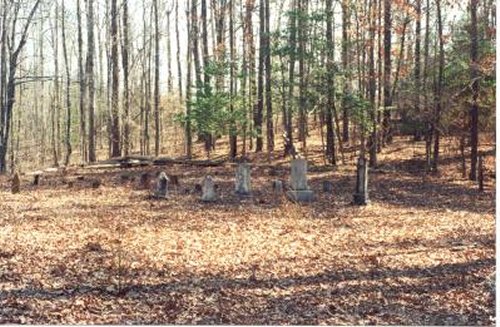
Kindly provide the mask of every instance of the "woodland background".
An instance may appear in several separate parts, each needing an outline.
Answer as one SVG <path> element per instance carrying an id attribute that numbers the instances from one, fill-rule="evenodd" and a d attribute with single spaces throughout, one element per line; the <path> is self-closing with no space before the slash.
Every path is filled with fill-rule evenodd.
<path id="1" fill-rule="evenodd" d="M 193 144 L 204 144 L 205 156 L 215 150 L 217 140 L 227 140 L 230 159 L 251 151 L 273 151 L 284 136 L 282 153 L 301 152 L 306 155 L 309 125 L 320 126 L 325 161 L 335 165 L 346 148 L 354 145 L 359 153 L 369 152 L 371 166 L 376 166 L 378 153 L 392 138 L 394 132 L 414 135 L 415 140 L 425 139 L 428 170 L 438 170 L 441 135 L 452 135 L 460 145 L 464 173 L 476 180 L 478 136 L 479 131 L 491 133 L 495 127 L 495 67 L 496 1 L 468 1 L 418 0 L 412 1 L 226 0 L 62 1 L 24 1 L 2 0 L 0 27 L 0 96 L 1 110 L 0 131 L 0 171 L 85 163 L 128 154 L 193 156 Z"/>

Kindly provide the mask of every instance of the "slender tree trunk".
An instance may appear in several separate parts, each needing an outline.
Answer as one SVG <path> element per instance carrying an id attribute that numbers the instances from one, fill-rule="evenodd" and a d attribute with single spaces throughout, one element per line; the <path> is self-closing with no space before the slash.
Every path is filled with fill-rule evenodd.
<path id="1" fill-rule="evenodd" d="M 415 99 L 414 97 L 415 105 L 415 112 L 417 116 L 416 122 L 415 133 L 414 137 L 415 141 L 420 141 L 422 136 L 421 117 L 420 99 L 421 87 L 421 68 L 420 59 L 421 37 L 421 0 L 416 0 L 416 13 L 415 36 L 415 44 L 414 71 Z"/>
<path id="2" fill-rule="evenodd" d="M 248 60 L 249 64 L 248 71 L 249 86 L 248 99 L 249 111 L 249 116 L 251 116 L 249 130 L 253 130 L 255 127 L 256 111 L 256 107 L 257 89 L 255 77 L 255 63 L 256 51 L 255 47 L 253 26 L 252 17 L 255 5 L 255 0 L 246 0 L 245 27 L 246 27 L 245 36 L 245 42 L 248 46 Z M 253 137 L 251 136 L 249 140 L 249 148 L 252 149 L 253 147 Z M 242 152 L 246 153 L 246 150 Z"/>
<path id="3" fill-rule="evenodd" d="M 193 37 L 196 38 L 196 35 L 193 35 L 193 32 L 190 23 L 189 11 L 186 11 L 187 32 L 188 34 L 187 44 L 188 48 L 187 55 L 187 60 L 186 93 L 186 116 L 187 118 L 185 124 L 186 151 L 186 155 L 188 158 L 192 158 L 192 142 L 191 119 L 191 96 L 192 80 L 191 76 L 192 72 L 192 54 L 194 54 L 193 43 Z M 193 7 L 195 0 L 190 0 Z"/>
<path id="4" fill-rule="evenodd" d="M 177 64 L 178 82 L 178 86 L 180 99 L 184 98 L 183 97 L 183 89 L 182 78 L 183 80 L 182 71 L 182 67 L 180 57 L 180 47 L 179 26 L 179 17 L 178 13 L 179 1 L 175 1 L 175 18 L 176 22 L 175 26 L 176 40 L 176 48 L 177 46 L 176 53 Z M 188 33 L 189 35 L 189 30 Z"/>
<path id="5" fill-rule="evenodd" d="M 469 177 L 470 180 L 477 180 L 478 146 L 478 118 L 479 108 L 478 104 L 479 90 L 479 78 L 478 47 L 478 27 L 477 16 L 478 0 L 470 0 L 471 25 L 470 32 L 471 47 L 470 48 L 470 68 L 472 91 L 472 103 L 470 111 L 470 131 L 471 153 L 471 165 Z"/>
<path id="6" fill-rule="evenodd" d="M 111 55 L 112 77 L 111 112 L 112 117 L 111 130 L 111 157 L 118 157 L 121 155 L 120 140 L 119 105 L 119 75 L 118 52 L 118 32 L 117 21 L 118 17 L 117 0 L 111 0 Z"/>
<path id="7" fill-rule="evenodd" d="M 61 17 L 62 40 L 63 48 L 63 53 L 65 65 L 66 81 L 66 93 L 65 97 L 66 113 L 66 130 L 65 137 L 66 153 L 64 163 L 65 167 L 69 165 L 72 152 L 71 137 L 71 100 L 70 85 L 71 81 L 70 72 L 70 67 L 68 57 L 67 45 L 66 34 L 66 27 L 65 23 L 66 19 L 65 4 L 65 0 L 62 0 Z"/>
<path id="8" fill-rule="evenodd" d="M 59 32 L 59 21 L 58 16 L 59 12 L 58 8 L 58 4 L 56 2 L 55 7 L 55 25 L 52 32 L 53 33 L 52 38 L 54 53 L 53 57 L 54 61 L 54 71 L 55 77 L 54 84 L 54 88 L 52 96 L 51 111 L 51 137 L 53 160 L 53 164 L 55 168 L 59 166 L 58 139 L 57 134 L 58 117 L 58 113 L 60 104 L 60 99 L 59 94 L 60 90 L 59 81 L 59 40 L 58 36 Z"/>
<path id="9" fill-rule="evenodd" d="M 392 23 L 391 14 L 391 0 L 384 0 L 384 103 L 382 137 L 382 141 L 383 145 L 387 142 L 391 143 L 392 139 L 391 124 L 390 125 L 391 115 L 392 98 L 391 89 L 391 72 L 392 68 L 391 64 L 391 27 Z"/>
<path id="10" fill-rule="evenodd" d="M 326 153 L 325 151 L 327 162 L 336 166 L 335 141 L 335 131 L 333 125 L 333 118 L 332 111 L 335 106 L 335 102 L 334 95 L 335 97 L 334 74 L 334 54 L 333 25 L 333 10 L 332 6 L 333 0 L 326 0 L 326 49 L 327 89 L 327 100 L 325 113 L 327 134 L 326 137 Z"/>
<path id="11" fill-rule="evenodd" d="M 436 173 L 438 170 L 439 153 L 440 141 L 440 123 L 442 108 L 442 90 L 445 60 L 444 55 L 443 25 L 442 23 L 441 0 L 436 0 L 437 17 L 438 33 L 437 37 L 439 46 L 439 60 L 438 75 L 436 91 L 435 98 L 435 112 L 434 135 L 434 142 L 433 165 L 433 169 Z"/>
<path id="12" fill-rule="evenodd" d="M 266 84 L 265 82 L 266 111 L 266 115 L 267 141 L 267 149 L 270 154 L 274 149 L 274 130 L 273 121 L 272 98 L 272 72 L 271 53 L 270 30 L 270 9 L 269 0 L 264 0 L 265 8 L 264 13 L 265 21 L 264 23 L 265 27 L 264 31 L 265 51 L 265 76 Z"/>
<path id="13" fill-rule="evenodd" d="M 129 37 L 129 25 L 128 21 L 129 17 L 128 10 L 128 0 L 124 0 L 123 5 L 122 27 L 123 31 L 122 38 L 123 38 L 122 49 L 122 58 L 123 80 L 124 85 L 123 88 L 124 123 L 124 128 L 123 149 L 124 155 L 129 155 L 130 149 L 130 102 L 129 79 L 129 50 L 130 46 Z"/>
<path id="14" fill-rule="evenodd" d="M 88 158 L 90 162 L 96 162 L 95 131 L 95 126 L 94 122 L 95 116 L 95 88 L 94 65 L 95 50 L 94 37 L 94 9 L 93 0 L 87 0 L 87 45 L 88 49 L 87 53 L 86 70 L 86 75 L 88 91 L 88 121 L 89 125 L 88 134 L 88 152 L 89 150 Z"/>
<path id="15" fill-rule="evenodd" d="M 160 39 L 159 22 L 158 4 L 158 0 L 153 0 L 154 19 L 155 38 L 154 39 L 155 49 L 154 80 L 154 115 L 155 137 L 155 156 L 158 156 L 160 153 L 160 137 L 161 139 L 160 130 L 160 101 L 159 86 L 160 54 L 159 43 Z"/>
<path id="16" fill-rule="evenodd" d="M 298 42 L 299 64 L 299 139 L 302 143 L 302 150 L 306 155 L 307 151 L 307 133 L 306 129 L 307 121 L 307 113 L 308 115 L 306 92 L 307 88 L 306 77 L 306 65 L 305 61 L 306 53 L 306 41 L 305 39 L 307 35 L 306 26 L 307 5 L 306 0 L 298 0 L 298 10 L 299 14 L 298 25 Z"/>
<path id="17" fill-rule="evenodd" d="M 348 96 L 350 92 L 350 85 L 351 81 L 350 66 L 349 53 L 350 41 L 348 32 L 350 27 L 350 0 L 342 0 L 342 66 L 344 70 L 345 77 L 343 85 L 342 112 L 342 123 L 343 121 L 342 130 L 342 142 L 349 142 L 349 119 Z"/>
<path id="18" fill-rule="evenodd" d="M 259 7 L 259 51 L 258 74 L 258 80 L 257 103 L 256 110 L 254 116 L 254 127 L 256 131 L 256 152 L 261 152 L 263 148 L 262 128 L 263 116 L 264 94 L 264 77 L 265 55 L 265 0 L 260 0 Z"/>
<path id="19" fill-rule="evenodd" d="M 377 129 L 376 110 L 377 110 L 375 102 L 376 90 L 376 83 L 375 68 L 374 53 L 375 31 L 376 27 L 375 20 L 375 0 L 370 0 L 369 12 L 370 30 L 369 53 L 369 58 L 368 69 L 369 73 L 368 80 L 369 88 L 368 86 L 369 97 L 371 109 L 371 113 L 372 133 L 370 137 L 370 145 L 369 152 L 370 156 L 369 161 L 370 167 L 377 167 Z"/>
<path id="20" fill-rule="evenodd" d="M 85 105 L 86 91 L 84 70 L 83 59 L 83 44 L 82 23 L 81 4 L 81 0 L 77 0 L 77 14 L 78 36 L 78 64 L 79 92 L 80 127 L 80 146 L 81 158 L 82 162 L 87 162 L 88 156 L 87 158 L 88 151 L 87 153 L 86 122 Z"/>
<path id="21" fill-rule="evenodd" d="M 237 155 L 237 131 L 235 122 L 234 117 L 234 98 L 236 93 L 236 89 L 237 85 L 235 77 L 235 51 L 234 20 L 234 1 L 230 0 L 229 5 L 229 30 L 230 64 L 230 93 L 231 101 L 230 105 L 231 119 L 229 135 L 230 151 L 230 158 L 234 159 Z"/>

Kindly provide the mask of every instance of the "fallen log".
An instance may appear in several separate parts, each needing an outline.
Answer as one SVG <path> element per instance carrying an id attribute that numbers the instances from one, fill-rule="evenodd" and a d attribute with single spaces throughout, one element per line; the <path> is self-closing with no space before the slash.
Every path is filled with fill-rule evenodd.
<path id="1" fill-rule="evenodd" d="M 223 157 L 217 159 L 207 160 L 209 159 L 203 160 L 198 160 L 182 158 L 159 157 L 153 160 L 153 165 L 157 166 L 161 166 L 171 164 L 180 164 L 196 166 L 211 167 L 223 165 L 228 159 Z"/>
<path id="2" fill-rule="evenodd" d="M 163 166 L 173 164 L 179 164 L 196 166 L 207 167 L 213 167 L 222 165 L 229 159 L 222 157 L 210 160 L 198 160 L 183 158 L 160 157 L 156 158 L 137 156 L 124 157 L 114 158 L 85 166 L 84 169 L 102 169 L 125 168 L 148 166 L 152 165 L 157 166 Z"/>

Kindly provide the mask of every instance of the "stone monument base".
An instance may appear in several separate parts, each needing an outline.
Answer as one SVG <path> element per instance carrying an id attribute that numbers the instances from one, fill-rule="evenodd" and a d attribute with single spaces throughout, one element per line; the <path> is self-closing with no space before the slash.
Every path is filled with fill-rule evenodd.
<path id="1" fill-rule="evenodd" d="M 312 202 L 314 199 L 314 194 L 312 190 L 289 190 L 287 193 L 288 198 L 296 202 Z"/>

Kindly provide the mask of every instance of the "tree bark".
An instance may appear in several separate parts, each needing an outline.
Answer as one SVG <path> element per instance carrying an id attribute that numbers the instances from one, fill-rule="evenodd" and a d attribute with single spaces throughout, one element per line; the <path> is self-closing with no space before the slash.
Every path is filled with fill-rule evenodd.
<path id="1" fill-rule="evenodd" d="M 470 112 L 470 131 L 471 153 L 471 166 L 469 176 L 469 180 L 477 180 L 478 146 L 478 116 L 479 110 L 478 101 L 479 93 L 478 44 L 478 27 L 477 16 L 478 0 L 470 0 L 470 9 L 471 19 L 470 38 L 471 42 L 470 53 L 470 70 L 472 94 L 472 102 Z"/>

